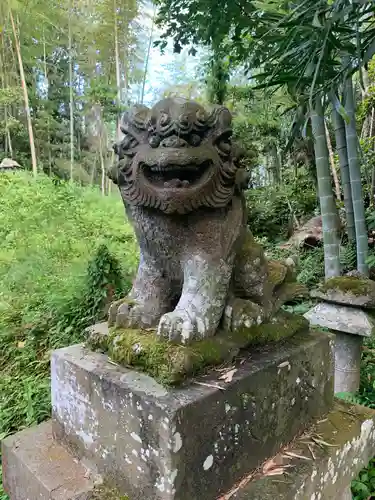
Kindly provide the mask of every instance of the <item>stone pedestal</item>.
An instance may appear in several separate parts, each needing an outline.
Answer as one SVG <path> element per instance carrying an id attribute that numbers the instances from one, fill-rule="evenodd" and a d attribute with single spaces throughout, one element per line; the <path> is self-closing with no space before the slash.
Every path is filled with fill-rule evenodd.
<path id="1" fill-rule="evenodd" d="M 53 485 L 46 485 L 45 474 L 51 464 L 51 456 L 46 450 L 55 449 L 53 460 L 60 464 L 59 452 L 64 449 L 76 474 L 91 482 L 82 484 L 66 498 L 79 499 L 93 498 L 93 478 L 100 477 L 133 500 L 214 500 L 250 470 L 256 468 L 302 431 L 326 414 L 332 406 L 333 378 L 332 340 L 329 335 L 316 332 L 298 334 L 287 342 L 253 350 L 235 363 L 236 371 L 231 381 L 218 380 L 222 372 L 215 370 L 182 388 L 166 389 L 147 376 L 115 365 L 104 355 L 91 352 L 78 345 L 54 352 L 52 362 L 53 441 L 46 435 L 41 439 L 42 427 L 27 432 L 35 435 L 45 452 L 40 454 L 37 468 L 30 466 L 33 459 L 30 453 L 19 453 L 30 440 L 30 435 L 20 434 L 5 440 L 3 447 L 5 486 L 12 500 L 65 498 L 54 495 Z M 65 465 L 59 468 L 54 464 L 55 483 L 63 485 L 69 480 L 58 477 L 68 469 Z M 25 484 L 39 495 L 25 495 L 22 490 Z M 23 482 L 26 470 L 31 471 Z"/>
<path id="2" fill-rule="evenodd" d="M 307 432 L 295 439 L 291 445 L 284 448 L 274 457 L 271 464 L 267 462 L 255 472 L 244 478 L 242 482 L 232 489 L 230 498 L 234 500 L 351 500 L 352 496 L 350 486 L 351 482 L 374 455 L 375 445 L 375 411 L 361 406 L 351 405 L 342 401 L 336 401 L 334 407 L 324 419 L 311 427 Z"/>
<path id="3" fill-rule="evenodd" d="M 346 392 L 355 392 L 359 389 L 360 377 L 361 350 L 363 342 L 363 338 L 372 335 L 374 327 L 374 323 L 372 317 L 365 311 L 356 307 L 337 304 L 327 302 L 323 302 L 318 304 L 305 314 L 311 325 L 321 327 L 328 328 L 331 332 L 335 334 L 335 384 L 334 382 L 335 393 Z"/>

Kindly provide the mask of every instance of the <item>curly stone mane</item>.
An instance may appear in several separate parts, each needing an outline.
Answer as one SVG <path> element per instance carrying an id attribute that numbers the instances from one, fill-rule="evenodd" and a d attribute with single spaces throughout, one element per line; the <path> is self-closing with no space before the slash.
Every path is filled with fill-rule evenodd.
<path id="1" fill-rule="evenodd" d="M 120 128 L 124 135 L 123 139 L 115 145 L 115 151 L 119 158 L 119 162 L 109 175 L 114 182 L 118 184 L 124 201 L 130 204 L 157 209 L 169 214 L 175 213 L 186 214 L 201 207 L 220 208 L 229 204 L 236 189 L 236 176 L 238 169 L 235 154 L 235 149 L 231 142 L 231 114 L 225 107 L 216 106 L 209 113 L 199 104 L 183 99 L 169 98 L 161 101 L 150 109 L 144 106 L 136 106 L 123 116 Z"/>

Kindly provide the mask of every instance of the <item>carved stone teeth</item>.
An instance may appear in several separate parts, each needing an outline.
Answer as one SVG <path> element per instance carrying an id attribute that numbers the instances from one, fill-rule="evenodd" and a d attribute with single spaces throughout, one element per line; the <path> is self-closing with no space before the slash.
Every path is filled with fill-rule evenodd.
<path id="1" fill-rule="evenodd" d="M 189 186 L 190 185 L 189 181 L 186 180 L 182 181 L 179 179 L 172 179 L 174 180 L 164 182 L 164 187 L 167 188 L 178 188 L 183 187 L 185 188 Z"/>

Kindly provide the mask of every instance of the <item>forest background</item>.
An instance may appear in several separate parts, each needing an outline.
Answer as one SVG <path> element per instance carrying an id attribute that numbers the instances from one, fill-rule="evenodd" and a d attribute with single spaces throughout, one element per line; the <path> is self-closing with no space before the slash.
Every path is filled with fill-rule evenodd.
<path id="1" fill-rule="evenodd" d="M 375 9 L 373 1 L 353 0 L 301 0 L 292 3 L 269 0 L 159 0 L 155 3 L 131 0 L 4 0 L 0 6 L 0 160 L 17 161 L 16 173 L 0 173 L 0 438 L 48 418 L 50 410 L 49 387 L 49 356 L 52 349 L 82 340 L 84 328 L 102 317 L 109 301 L 128 290 L 138 262 L 137 247 L 130 226 L 124 221 L 123 208 L 117 192 L 105 173 L 115 160 L 112 145 L 119 135 L 119 116 L 135 103 L 150 105 L 164 96 L 181 96 L 207 104 L 225 104 L 234 114 L 234 137 L 246 149 L 244 164 L 249 174 L 249 188 L 246 193 L 249 226 L 270 256 L 283 257 L 293 254 L 299 261 L 299 280 L 313 289 L 322 279 L 354 272 L 375 278 Z M 370 338 L 363 351 L 360 393 L 342 396 L 375 408 L 375 343 Z M 355 500 L 368 499 L 375 491 L 375 460 L 352 484 Z M 312 305 L 312 300 L 287 305 L 289 309 L 302 314 Z"/>

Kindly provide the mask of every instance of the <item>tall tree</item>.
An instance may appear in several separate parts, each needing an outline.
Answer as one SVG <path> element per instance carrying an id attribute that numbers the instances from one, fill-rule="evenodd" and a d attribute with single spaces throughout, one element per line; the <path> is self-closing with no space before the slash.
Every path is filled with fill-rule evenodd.
<path id="1" fill-rule="evenodd" d="M 340 263 L 339 254 L 340 242 L 338 234 L 338 216 L 332 190 L 332 185 L 329 162 L 329 155 L 326 138 L 324 114 L 321 97 L 316 97 L 314 105 L 311 114 L 312 129 L 314 138 L 314 144 L 319 196 L 323 228 L 324 251 L 325 275 L 326 279 L 340 275 Z"/>
<path id="2" fill-rule="evenodd" d="M 155 24 L 156 12 L 156 4 L 153 9 L 153 13 L 152 16 L 150 33 L 148 42 L 143 75 L 141 93 L 140 99 L 140 103 L 142 104 L 144 103 L 145 91 L 147 77 L 149 65 L 151 51 L 153 40 Z"/>
<path id="3" fill-rule="evenodd" d="M 25 76 L 23 60 L 21 50 L 20 42 L 12 10 L 12 9 L 9 5 L 9 15 L 11 23 L 14 40 L 18 62 L 21 82 L 23 93 L 27 123 L 29 139 L 31 153 L 32 165 L 32 170 L 35 177 L 37 174 L 37 159 L 36 155 L 34 135 L 32 123 L 30 107 L 28 90 Z"/>
<path id="4" fill-rule="evenodd" d="M 73 76 L 73 51 L 72 28 L 72 16 L 74 5 L 71 0 L 69 0 L 68 9 L 69 9 L 68 18 L 68 46 L 69 68 L 69 96 L 70 124 L 70 180 L 73 181 L 74 177 L 74 96 L 73 89 L 74 85 Z"/>
<path id="5" fill-rule="evenodd" d="M 354 94 L 352 80 L 351 76 L 346 79 L 344 94 L 345 108 L 349 120 L 345 124 L 349 171 L 354 217 L 357 252 L 357 263 L 358 271 L 365 275 L 368 275 L 368 267 L 367 263 L 368 251 L 368 236 L 365 215 L 364 200 L 363 196 L 359 154 L 359 145 L 356 127 L 355 107 Z"/>
<path id="6" fill-rule="evenodd" d="M 114 31 L 114 44 L 115 58 L 116 76 L 117 98 L 117 105 L 118 109 L 120 109 L 122 97 L 121 75 L 120 68 L 119 40 L 118 39 L 118 21 L 117 17 L 118 13 L 117 0 L 113 0 L 113 9 Z M 119 124 L 120 117 L 118 115 L 116 131 L 117 129 L 117 135 L 121 134 L 120 133 Z"/>
<path id="7" fill-rule="evenodd" d="M 355 227 L 353 207 L 352 194 L 350 180 L 348 159 L 345 128 L 345 123 L 343 118 L 336 108 L 336 101 L 333 99 L 332 106 L 332 118 L 335 134 L 336 146 L 339 162 L 343 192 L 347 232 L 349 241 L 355 242 Z"/>

